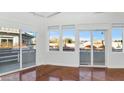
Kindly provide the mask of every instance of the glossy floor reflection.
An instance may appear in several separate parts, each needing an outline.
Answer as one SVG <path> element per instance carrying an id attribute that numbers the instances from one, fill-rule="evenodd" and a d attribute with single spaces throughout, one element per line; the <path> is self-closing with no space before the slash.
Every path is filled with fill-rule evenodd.
<path id="1" fill-rule="evenodd" d="M 2 76 L 0 78 L 1 81 L 98 81 L 113 80 L 117 81 L 124 80 L 124 69 L 115 69 L 99 68 L 94 68 L 82 67 L 78 68 L 74 67 L 65 67 L 59 66 L 47 65 L 44 65 L 36 67 L 29 69 L 28 69 L 18 72 Z"/>

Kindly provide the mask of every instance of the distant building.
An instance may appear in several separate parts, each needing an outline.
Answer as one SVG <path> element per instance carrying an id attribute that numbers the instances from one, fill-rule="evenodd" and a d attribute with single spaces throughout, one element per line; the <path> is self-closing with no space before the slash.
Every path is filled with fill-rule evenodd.
<path id="1" fill-rule="evenodd" d="M 8 28 L 0 28 L 0 48 L 3 48 L 1 49 L 6 48 L 19 48 L 20 42 L 19 44 L 20 40 L 19 41 L 20 37 L 19 39 L 20 36 L 19 29 L 14 29 L 10 28 L 12 29 Z M 23 32 L 25 33 L 22 33 L 22 46 L 20 47 L 25 48 L 33 48 L 34 46 L 34 36 L 30 34 L 26 33 L 28 32 Z"/>

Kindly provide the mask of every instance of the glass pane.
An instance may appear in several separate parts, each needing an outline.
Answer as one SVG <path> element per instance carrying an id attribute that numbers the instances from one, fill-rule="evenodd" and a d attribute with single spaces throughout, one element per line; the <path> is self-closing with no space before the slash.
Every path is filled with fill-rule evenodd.
<path id="1" fill-rule="evenodd" d="M 91 43 L 90 32 L 80 32 L 80 36 L 79 34 L 80 38 L 80 65 L 90 65 L 91 63 Z"/>
<path id="2" fill-rule="evenodd" d="M 69 28 L 67 29 L 66 27 L 64 30 L 63 28 L 63 51 L 74 51 L 75 49 L 75 29 L 73 28 Z M 62 27 L 64 28 L 64 26 Z"/>
<path id="3" fill-rule="evenodd" d="M 95 31 L 97 32 L 93 32 L 93 64 L 96 65 L 105 65 L 105 46 L 104 33 L 103 31 Z"/>
<path id="4" fill-rule="evenodd" d="M 113 28 L 112 31 L 112 51 L 115 52 L 122 52 L 122 49 L 123 45 L 122 47 L 123 43 L 122 35 L 123 33 L 123 29 L 121 28 Z"/>
<path id="5" fill-rule="evenodd" d="M 20 48 L 19 44 L 20 42 L 19 40 L 20 36 L 19 29 L 6 28 L 2 27 L 0 33 L 0 74 L 3 73 L 19 69 L 20 67 L 20 55 L 19 57 L 20 53 Z"/>
<path id="6" fill-rule="evenodd" d="M 13 46 L 13 40 L 12 39 L 8 39 L 8 48 L 14 47 Z"/>
<path id="7" fill-rule="evenodd" d="M 55 51 L 59 51 L 59 32 L 51 31 L 49 33 L 49 49 L 50 51 L 54 50 Z"/>
<path id="8" fill-rule="evenodd" d="M 36 32 L 23 31 L 22 34 L 22 66 L 23 68 L 28 67 L 35 65 L 36 65 Z"/>
<path id="9" fill-rule="evenodd" d="M 3 48 L 7 48 L 8 47 L 7 43 L 7 39 L 1 39 L 1 47 Z"/>

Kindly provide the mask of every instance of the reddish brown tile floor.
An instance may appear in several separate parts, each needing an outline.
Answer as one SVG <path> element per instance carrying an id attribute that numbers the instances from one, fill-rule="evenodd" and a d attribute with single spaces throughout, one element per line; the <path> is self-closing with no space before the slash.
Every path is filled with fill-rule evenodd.
<path id="1" fill-rule="evenodd" d="M 82 67 L 78 68 L 74 67 L 65 67 L 59 66 L 47 65 L 44 65 L 36 67 L 30 69 L 22 70 L 24 71 L 17 72 L 2 76 L 0 78 L 1 81 L 100 81 L 109 80 L 113 80 L 117 81 L 124 80 L 124 69 L 115 69 L 99 68 L 94 68 Z"/>

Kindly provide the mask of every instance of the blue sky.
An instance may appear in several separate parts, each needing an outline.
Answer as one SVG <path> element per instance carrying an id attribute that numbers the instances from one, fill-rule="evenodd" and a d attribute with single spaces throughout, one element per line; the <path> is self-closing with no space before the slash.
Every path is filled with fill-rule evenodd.
<path id="1" fill-rule="evenodd" d="M 66 30 L 64 30 L 63 33 L 63 39 L 66 38 L 70 38 L 74 40 L 75 38 L 75 31 L 72 29 L 68 30 L 70 29 Z M 93 36 L 94 40 L 104 40 L 104 33 L 101 32 L 103 31 L 95 31 L 97 32 L 93 32 Z M 90 32 L 86 31 L 82 31 L 84 32 L 80 32 L 80 39 L 83 40 L 90 40 L 91 39 L 90 34 Z M 55 38 L 59 38 L 59 32 L 54 31 L 50 31 L 50 38 L 57 37 Z"/>
<path id="2" fill-rule="evenodd" d="M 49 33 L 50 39 L 54 37 L 59 38 L 59 32 L 52 31 Z"/>
<path id="3" fill-rule="evenodd" d="M 90 32 L 86 31 L 88 32 L 80 32 L 80 40 L 90 40 L 91 39 L 90 36 Z"/>
<path id="4" fill-rule="evenodd" d="M 64 30 L 63 33 L 63 38 L 70 38 L 74 40 L 75 38 L 75 31 L 73 30 Z"/>
<path id="5" fill-rule="evenodd" d="M 75 38 L 74 30 L 71 30 L 67 29 L 69 30 L 64 30 L 63 33 L 63 39 L 66 38 L 70 38 L 74 40 Z M 50 37 L 50 39 L 54 37 L 59 38 L 59 35 L 60 33 L 56 31 L 50 31 L 49 35 Z"/>
<path id="6" fill-rule="evenodd" d="M 113 28 L 112 31 L 112 40 L 122 40 L 122 33 L 123 29 L 121 28 Z"/>
<path id="7" fill-rule="evenodd" d="M 98 31 L 97 32 L 93 32 L 93 39 L 96 40 L 104 40 L 104 32 Z"/>
<path id="8" fill-rule="evenodd" d="M 85 31 L 81 32 L 80 33 L 80 39 L 83 40 L 90 40 L 92 38 L 90 36 L 90 32 L 88 30 L 87 32 Z M 93 32 L 93 36 L 94 40 L 104 40 L 104 33 L 103 33 L 99 31 L 95 32 Z"/>

